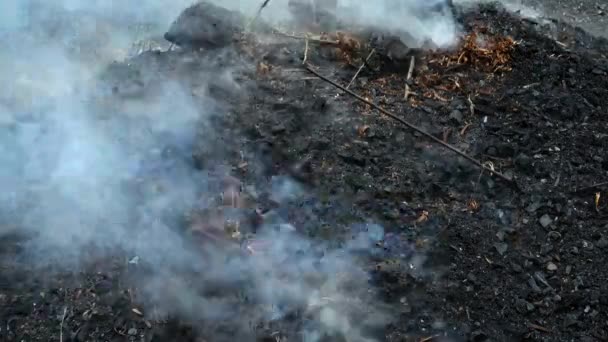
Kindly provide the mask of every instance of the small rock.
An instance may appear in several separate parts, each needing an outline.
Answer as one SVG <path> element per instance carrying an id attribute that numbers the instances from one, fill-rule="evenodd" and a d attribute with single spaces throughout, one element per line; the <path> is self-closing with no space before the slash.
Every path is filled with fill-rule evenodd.
<path id="1" fill-rule="evenodd" d="M 515 165 L 522 171 L 526 172 L 530 172 L 532 169 L 532 158 L 531 158 L 525 154 L 521 153 L 515 159 Z"/>
<path id="2" fill-rule="evenodd" d="M 331 144 L 331 142 L 328 138 L 324 137 L 321 137 L 314 142 L 313 145 L 314 148 L 320 150 L 325 150 L 329 148 Z"/>
<path id="3" fill-rule="evenodd" d="M 527 305 L 530 304 L 526 301 L 520 298 L 521 299 L 517 299 L 515 303 L 515 307 L 518 312 L 523 313 L 527 312 Z"/>
<path id="4" fill-rule="evenodd" d="M 390 210 L 386 211 L 384 217 L 390 220 L 398 220 L 401 216 L 398 210 Z"/>
<path id="5" fill-rule="evenodd" d="M 113 286 L 112 281 L 109 279 L 103 279 L 97 283 L 95 289 L 98 295 L 99 294 L 103 294 L 107 293 L 111 291 Z"/>
<path id="6" fill-rule="evenodd" d="M 284 124 L 283 123 L 279 123 L 274 126 L 273 126 L 271 130 L 274 135 L 282 133 L 286 131 L 286 128 Z"/>
<path id="7" fill-rule="evenodd" d="M 543 228 L 547 228 L 553 221 L 548 214 L 544 214 L 539 220 L 539 222 Z"/>
<path id="8" fill-rule="evenodd" d="M 534 292 L 541 293 L 542 291 L 541 289 L 536 282 L 536 280 L 532 277 L 531 276 L 528 280 L 529 287 L 530 286 L 533 290 Z"/>
<path id="9" fill-rule="evenodd" d="M 603 249 L 608 247 L 608 239 L 607 239 L 604 237 L 601 238 L 601 239 L 596 242 L 596 246 Z"/>
<path id="10" fill-rule="evenodd" d="M 560 233 L 556 231 L 550 231 L 547 236 L 551 239 L 554 240 L 562 239 L 560 238 L 562 237 Z"/>
<path id="11" fill-rule="evenodd" d="M 528 312 L 530 312 L 534 310 L 535 308 L 534 304 L 533 304 L 529 302 L 526 303 L 526 308 Z"/>
<path id="12" fill-rule="evenodd" d="M 527 206 L 526 211 L 530 213 L 536 212 L 542 205 L 539 201 L 534 201 L 536 202 L 531 203 Z"/>
<path id="13" fill-rule="evenodd" d="M 582 243 L 583 248 L 587 250 L 593 250 L 594 247 L 593 243 L 592 243 L 588 241 L 583 240 Z"/>
<path id="14" fill-rule="evenodd" d="M 474 342 L 480 342 L 487 341 L 488 337 L 485 333 L 480 330 L 476 330 L 471 333 L 471 340 Z"/>
<path id="15" fill-rule="evenodd" d="M 541 250 L 540 251 L 541 255 L 546 255 L 552 251 L 553 250 L 553 246 L 549 244 L 543 244 L 545 245 L 541 246 Z"/>
<path id="16" fill-rule="evenodd" d="M 505 243 L 495 243 L 494 246 L 497 251 L 501 256 L 505 254 L 508 248 L 508 245 Z"/>
<path id="17" fill-rule="evenodd" d="M 355 165 L 360 167 L 364 167 L 365 166 L 367 161 L 364 157 L 357 153 L 340 152 L 339 154 L 338 152 L 338 156 L 340 156 L 346 163 Z"/>
<path id="18" fill-rule="evenodd" d="M 382 47 L 387 57 L 394 62 L 401 62 L 406 61 L 411 54 L 411 49 L 398 38 L 390 38 L 382 41 Z"/>
<path id="19" fill-rule="evenodd" d="M 565 270 L 565 272 L 568 276 L 570 274 L 572 270 L 572 266 L 568 265 Z"/>
<path id="20" fill-rule="evenodd" d="M 548 271 L 552 271 L 552 272 L 557 270 L 558 269 L 557 265 L 551 262 L 550 261 L 547 265 L 547 269 Z"/>
<path id="21" fill-rule="evenodd" d="M 513 263 L 512 262 L 511 266 L 514 272 L 519 273 L 523 272 L 523 269 L 519 264 Z"/>
<path id="22" fill-rule="evenodd" d="M 603 75 L 604 73 L 603 71 L 597 68 L 594 68 L 592 71 L 593 74 L 598 75 Z"/>
<path id="23" fill-rule="evenodd" d="M 564 320 L 564 323 L 563 323 L 565 327 L 569 327 L 575 325 L 576 325 L 579 323 L 577 314 L 568 314 Z"/>
<path id="24" fill-rule="evenodd" d="M 546 279 L 546 278 L 542 272 L 538 271 L 539 272 L 535 272 L 534 275 L 535 279 L 542 283 L 544 285 L 549 288 L 551 288 L 551 286 Z"/>
<path id="25" fill-rule="evenodd" d="M 133 336 L 137 334 L 137 329 L 133 328 L 132 328 L 130 329 L 129 329 L 127 333 L 129 334 L 127 335 Z"/>
<path id="26" fill-rule="evenodd" d="M 461 124 L 463 120 L 463 115 L 461 111 L 456 109 L 457 110 L 454 110 L 450 113 L 449 118 L 452 122 L 457 124 Z"/>

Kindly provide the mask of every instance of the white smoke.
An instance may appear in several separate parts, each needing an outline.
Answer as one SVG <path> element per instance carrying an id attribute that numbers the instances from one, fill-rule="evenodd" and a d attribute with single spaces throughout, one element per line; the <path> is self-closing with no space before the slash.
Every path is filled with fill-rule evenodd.
<path id="1" fill-rule="evenodd" d="M 455 43 L 458 35 L 459 29 L 452 12 L 449 9 L 445 0 L 431 0 L 427 1 L 415 0 L 388 0 L 368 1 L 344 0 L 339 3 L 343 8 L 339 13 L 345 22 L 350 22 L 365 26 L 373 27 L 390 32 L 408 36 L 402 36 L 409 44 L 412 37 L 415 43 L 420 44 L 426 41 L 431 41 L 439 47 L 450 47 Z M 434 7 L 438 10 L 433 11 Z"/>
<path id="2" fill-rule="evenodd" d="M 259 237 L 271 244 L 266 251 L 254 257 L 234 257 L 219 248 L 204 259 L 163 218 L 167 211 L 179 212 L 199 203 L 200 189 L 213 188 L 213 180 L 190 165 L 187 156 L 195 142 L 197 127 L 206 127 L 213 115 L 221 115 L 221 107 L 203 91 L 195 94 L 183 83 L 151 77 L 155 88 L 153 95 L 123 101 L 106 94 L 107 89 L 98 86 L 97 77 L 112 61 L 124 59 L 131 43 L 142 36 L 131 27 L 139 23 L 152 26 L 149 34 L 159 35 L 191 1 L 150 1 L 144 2 L 63 0 L 50 2 L 21 0 L 1 2 L 0 7 L 0 37 L 4 47 L 0 52 L 0 80 L 5 86 L 0 98 L 0 187 L 0 220 L 31 237 L 26 251 L 31 260 L 38 265 L 77 270 L 90 254 L 107 256 L 119 249 L 153 269 L 144 289 L 149 302 L 164 305 L 165 312 L 197 319 L 224 320 L 241 315 L 232 300 L 204 294 L 223 284 L 235 286 L 249 284 L 247 291 L 257 304 L 266 305 L 268 310 L 247 312 L 257 322 L 282 317 L 293 307 L 304 307 L 319 325 L 310 329 L 307 341 L 319 341 L 321 331 L 337 331 L 352 341 L 365 341 L 362 326 L 385 320 L 377 308 L 367 308 L 363 298 L 370 294 L 367 275 L 352 255 L 352 249 L 370 249 L 370 238 L 357 239 L 355 244 L 337 251 L 288 232 L 270 232 Z M 403 29 L 422 39 L 431 37 L 437 44 L 449 43 L 455 35 L 452 18 L 420 19 L 411 16 L 409 4 L 396 10 L 383 1 L 368 4 L 345 1 L 339 5 L 349 8 L 348 17 L 355 22 L 398 31 Z M 288 201 L 301 193 L 295 184 L 282 180 L 271 191 L 277 201 Z M 176 145 L 186 156 L 174 158 L 170 165 L 163 164 L 162 153 L 168 145 Z M 237 7 L 245 14 L 255 13 L 260 1 L 234 2 L 220 4 Z M 286 3 L 274 0 L 266 16 L 285 12 Z M 149 186 L 136 190 L 131 187 L 142 175 Z M 181 272 L 189 274 L 198 285 L 180 277 Z M 229 76 L 238 66 L 231 66 L 222 72 Z M 360 320 L 355 323 L 349 315 L 357 312 Z M 3 230 L 0 235 L 15 232 Z"/>

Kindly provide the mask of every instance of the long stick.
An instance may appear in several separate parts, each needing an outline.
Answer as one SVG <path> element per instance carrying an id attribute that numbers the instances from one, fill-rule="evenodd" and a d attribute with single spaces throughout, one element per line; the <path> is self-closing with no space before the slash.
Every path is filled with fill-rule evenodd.
<path id="1" fill-rule="evenodd" d="M 317 72 L 308 65 L 305 66 L 307 70 L 322 80 L 345 92 L 358 100 L 367 104 L 379 111 L 386 116 L 408 127 L 413 130 L 418 132 L 433 141 L 456 153 L 478 167 L 489 172 L 489 174 L 493 174 L 505 181 L 512 187 L 518 191 L 522 191 L 517 185 L 514 180 L 508 177 L 503 174 L 483 165 L 483 164 L 464 152 L 441 140 L 403 119 L 402 119 L 374 103 L 349 90 Z"/>

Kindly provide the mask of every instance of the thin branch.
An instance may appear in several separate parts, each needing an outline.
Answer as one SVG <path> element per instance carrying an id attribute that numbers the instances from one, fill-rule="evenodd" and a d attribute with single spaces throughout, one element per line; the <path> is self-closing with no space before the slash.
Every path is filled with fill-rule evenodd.
<path id="1" fill-rule="evenodd" d="M 315 38 L 307 36 L 299 36 L 293 35 L 278 31 L 279 30 L 274 30 L 274 33 L 285 37 L 300 40 L 308 40 L 309 42 L 313 42 L 321 44 L 334 45 L 340 45 L 339 41 L 321 39 L 319 38 Z"/>
<path id="2" fill-rule="evenodd" d="M 62 317 L 60 324 L 60 342 L 63 342 L 63 331 L 64 323 L 67 312 L 67 307 L 64 307 L 64 309 Z"/>
<path id="3" fill-rule="evenodd" d="M 469 102 L 469 107 L 471 115 L 472 116 L 476 115 L 475 114 L 475 105 L 472 100 L 471 97 L 470 93 L 467 98 L 468 104 Z"/>
<path id="4" fill-rule="evenodd" d="M 351 88 L 350 87 L 356 79 L 361 72 L 363 68 L 367 65 L 368 62 L 375 52 L 375 49 L 372 49 L 371 51 L 361 65 L 358 70 L 349 83 L 346 88 L 347 89 Z"/>
<path id="5" fill-rule="evenodd" d="M 309 40 L 307 35 L 305 42 L 305 48 L 303 60 L 302 65 L 306 64 L 308 56 L 309 44 Z"/>
<path id="6" fill-rule="evenodd" d="M 427 132 L 403 119 L 374 103 L 349 90 L 317 72 L 308 65 L 305 66 L 307 70 L 322 80 L 345 92 L 360 101 L 366 103 L 386 116 L 394 120 L 423 135 L 429 139 L 439 144 L 464 158 L 470 162 L 483 170 L 488 171 L 490 175 L 495 175 L 508 183 L 513 188 L 518 191 L 521 191 L 514 180 L 484 165 L 480 162 L 464 152 L 449 144 L 444 142 Z"/>
<path id="7" fill-rule="evenodd" d="M 595 190 L 602 187 L 608 187 L 608 181 L 604 182 L 598 183 L 592 185 L 574 190 L 573 193 L 577 193 L 590 191 Z"/>
<path id="8" fill-rule="evenodd" d="M 249 30 L 258 18 L 260 17 L 261 13 L 265 7 L 269 4 L 270 0 L 264 0 L 262 4 L 260 6 L 256 14 L 248 24 L 247 27 L 247 31 L 249 31 Z"/>
<path id="9" fill-rule="evenodd" d="M 531 329 L 537 330 L 540 331 L 547 333 L 551 333 L 552 332 L 551 330 L 539 325 L 531 323 L 528 323 L 528 327 Z"/>
<path id="10" fill-rule="evenodd" d="M 415 58 L 416 57 L 412 56 L 410 62 L 409 68 L 406 79 L 405 89 L 404 96 L 404 100 L 406 100 L 407 101 L 410 94 L 411 94 L 410 90 L 409 81 L 411 80 L 415 64 Z"/>

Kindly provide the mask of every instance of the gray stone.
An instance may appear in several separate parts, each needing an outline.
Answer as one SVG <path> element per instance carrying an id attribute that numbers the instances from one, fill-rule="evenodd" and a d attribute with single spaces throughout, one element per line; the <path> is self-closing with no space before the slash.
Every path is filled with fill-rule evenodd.
<path id="1" fill-rule="evenodd" d="M 508 248 L 508 245 L 505 243 L 495 243 L 494 246 L 497 251 L 501 256 L 505 254 Z"/>
<path id="2" fill-rule="evenodd" d="M 457 124 L 461 124 L 463 120 L 463 115 L 461 111 L 459 110 L 454 110 L 450 113 L 449 118 L 452 122 L 453 122 Z"/>
<path id="3" fill-rule="evenodd" d="M 196 48 L 220 48 L 231 44 L 235 39 L 235 35 L 244 31 L 244 24 L 245 20 L 242 14 L 215 5 L 207 1 L 201 1 L 185 9 L 171 25 L 168 31 L 164 34 L 164 38 L 168 41 L 179 46 L 186 46 Z"/>
<path id="4" fill-rule="evenodd" d="M 539 222 L 543 228 L 547 228 L 553 221 L 548 214 L 544 214 L 539 220 Z"/>

